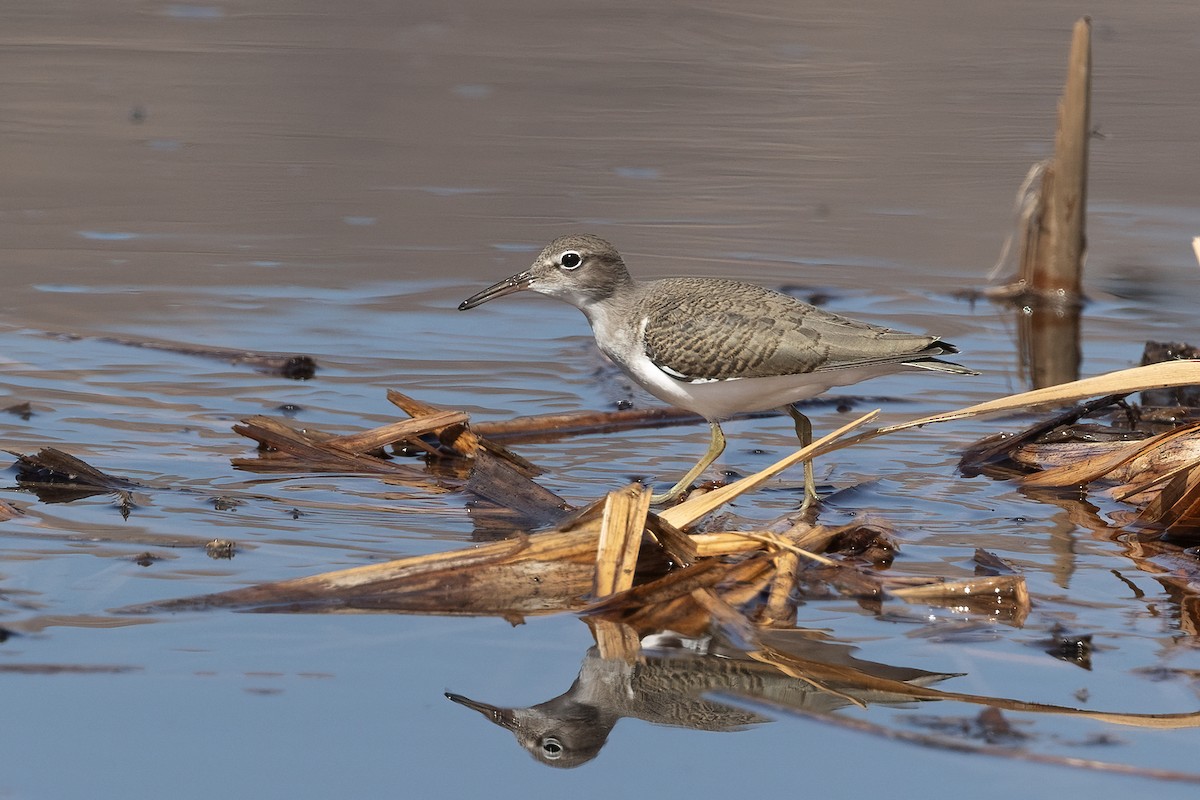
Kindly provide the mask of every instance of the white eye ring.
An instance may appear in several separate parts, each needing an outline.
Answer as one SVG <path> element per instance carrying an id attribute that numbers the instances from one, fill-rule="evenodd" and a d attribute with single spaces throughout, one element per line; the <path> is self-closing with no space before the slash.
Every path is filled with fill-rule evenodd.
<path id="1" fill-rule="evenodd" d="M 548 736 L 543 739 L 541 743 L 542 753 L 547 760 L 557 760 L 562 757 L 564 749 L 563 745 L 556 737 Z"/>
<path id="2" fill-rule="evenodd" d="M 560 255 L 558 261 L 558 266 L 566 270 L 576 270 L 583 262 L 583 257 L 578 251 L 572 250 L 567 250 Z"/>

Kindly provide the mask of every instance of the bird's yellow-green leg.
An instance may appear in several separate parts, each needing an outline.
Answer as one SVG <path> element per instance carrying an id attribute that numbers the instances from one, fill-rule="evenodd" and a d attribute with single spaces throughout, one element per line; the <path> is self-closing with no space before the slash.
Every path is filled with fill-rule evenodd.
<path id="1" fill-rule="evenodd" d="M 796 433 L 804 448 L 812 443 L 812 428 L 810 420 L 792 404 L 783 409 L 794 419 Z M 819 500 L 816 490 L 812 459 L 804 460 L 805 496 L 800 510 L 804 511 Z"/>
<path id="2" fill-rule="evenodd" d="M 651 500 L 652 504 L 660 505 L 673 502 L 689 488 L 692 482 L 720 456 L 724 449 L 726 444 L 722 429 L 717 422 L 710 422 L 711 438 L 709 447 L 705 454 L 697 463 L 675 486 L 665 493 L 652 495 Z"/>

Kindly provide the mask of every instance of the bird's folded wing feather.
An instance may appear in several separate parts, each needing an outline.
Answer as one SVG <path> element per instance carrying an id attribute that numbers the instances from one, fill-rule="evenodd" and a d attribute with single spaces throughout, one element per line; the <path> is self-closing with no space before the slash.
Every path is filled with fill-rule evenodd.
<path id="1" fill-rule="evenodd" d="M 679 279 L 668 293 L 650 293 L 637 309 L 644 325 L 644 346 L 647 356 L 666 373 L 683 380 L 720 380 L 738 377 L 767 377 L 856 367 L 879 363 L 896 363 L 955 351 L 951 346 L 938 347 L 936 338 L 899 332 L 842 317 L 765 288 L 735 281 Z"/>

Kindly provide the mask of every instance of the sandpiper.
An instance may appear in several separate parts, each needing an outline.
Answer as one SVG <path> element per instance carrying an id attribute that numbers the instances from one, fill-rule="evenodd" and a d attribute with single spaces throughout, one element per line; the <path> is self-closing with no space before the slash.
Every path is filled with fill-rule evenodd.
<path id="1" fill-rule="evenodd" d="M 726 443 L 719 421 L 740 413 L 782 408 L 793 418 L 797 434 L 804 446 L 812 441 L 811 421 L 792 404 L 836 387 L 911 368 L 966 375 L 977 373 L 935 356 L 959 352 L 956 347 L 935 337 L 900 332 L 843 317 L 764 287 L 735 280 L 689 277 L 635 281 L 615 247 L 596 235 L 560 236 L 543 249 L 529 269 L 505 279 L 461 302 L 461 311 L 514 292 L 529 290 L 561 299 L 580 309 L 589 321 L 598 347 L 638 384 L 663 401 L 703 416 L 711 425 L 710 447 L 697 464 L 667 493 L 652 496 L 657 504 L 674 502 L 723 451 Z M 805 463 L 805 509 L 817 498 L 811 460 Z"/>

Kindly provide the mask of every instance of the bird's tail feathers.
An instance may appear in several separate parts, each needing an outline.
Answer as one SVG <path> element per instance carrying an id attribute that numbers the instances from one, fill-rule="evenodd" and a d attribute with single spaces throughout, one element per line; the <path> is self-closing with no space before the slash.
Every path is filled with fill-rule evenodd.
<path id="1" fill-rule="evenodd" d="M 934 358 L 927 358 L 917 361 L 908 361 L 902 362 L 906 366 L 940 372 L 963 375 L 979 375 L 980 373 L 976 371 L 955 363 Z"/>

